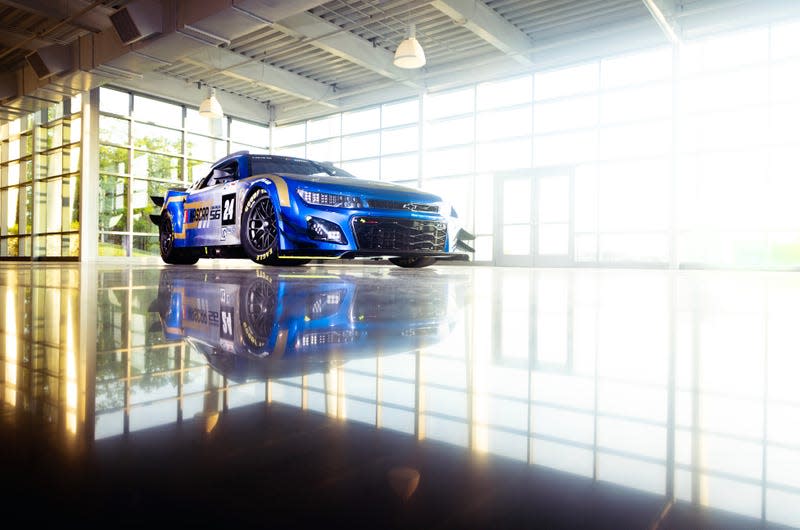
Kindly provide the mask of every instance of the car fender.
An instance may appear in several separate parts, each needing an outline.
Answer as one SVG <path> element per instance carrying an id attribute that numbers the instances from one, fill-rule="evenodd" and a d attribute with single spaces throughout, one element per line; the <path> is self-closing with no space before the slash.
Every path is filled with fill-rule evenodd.
<path id="1" fill-rule="evenodd" d="M 172 220 L 173 230 L 175 237 L 175 247 L 186 247 L 186 239 L 184 227 L 184 202 L 188 194 L 187 192 L 170 190 L 166 194 L 162 208 L 161 215 L 163 216 L 169 214 Z"/>
<path id="2" fill-rule="evenodd" d="M 244 211 L 244 207 L 251 195 L 259 189 L 263 189 L 268 193 L 277 213 L 277 224 L 279 233 L 283 233 L 283 217 L 281 214 L 282 209 L 285 205 L 286 199 L 280 191 L 281 186 L 285 187 L 286 185 L 282 177 L 271 175 L 262 175 L 251 177 L 242 182 L 246 184 L 240 189 L 241 209 L 239 213 L 237 226 L 241 232 L 241 218 Z"/>

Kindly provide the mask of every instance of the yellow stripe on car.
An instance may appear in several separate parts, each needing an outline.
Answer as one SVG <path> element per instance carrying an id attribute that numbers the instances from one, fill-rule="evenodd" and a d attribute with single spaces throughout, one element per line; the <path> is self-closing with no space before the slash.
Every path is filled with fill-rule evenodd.
<path id="1" fill-rule="evenodd" d="M 291 255 L 283 256 L 279 255 L 278 258 L 281 259 L 308 259 L 331 260 L 340 259 L 339 257 L 331 256 L 299 256 Z"/>
<path id="2" fill-rule="evenodd" d="M 288 187 L 285 180 L 281 177 L 276 175 L 269 175 L 269 177 L 275 184 L 278 195 L 280 206 L 285 206 L 287 207 L 291 205 L 289 196 Z"/>

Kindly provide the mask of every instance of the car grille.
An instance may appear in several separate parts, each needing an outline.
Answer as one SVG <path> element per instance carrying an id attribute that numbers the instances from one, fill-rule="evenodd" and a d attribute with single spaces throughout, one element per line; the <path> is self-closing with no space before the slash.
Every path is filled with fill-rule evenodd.
<path id="1" fill-rule="evenodd" d="M 353 220 L 353 230 L 360 250 L 389 251 L 443 251 L 447 235 L 446 226 L 443 222 L 433 221 L 383 218 L 357 217 Z"/>
<path id="2" fill-rule="evenodd" d="M 439 206 L 435 204 L 430 204 L 411 202 L 397 201 L 378 199 L 368 199 L 368 203 L 371 208 L 387 209 L 394 210 L 405 210 L 429 213 L 439 213 Z"/>

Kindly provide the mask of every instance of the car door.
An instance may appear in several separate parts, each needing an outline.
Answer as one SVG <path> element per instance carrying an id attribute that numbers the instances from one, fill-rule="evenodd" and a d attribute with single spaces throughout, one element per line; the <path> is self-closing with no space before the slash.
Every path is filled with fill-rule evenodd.
<path id="1" fill-rule="evenodd" d="M 230 236 L 231 227 L 235 226 L 235 212 L 231 211 L 232 205 L 223 203 L 231 201 L 231 195 L 235 193 L 235 183 L 238 178 L 238 166 L 236 162 L 231 163 L 213 170 L 202 187 L 193 193 L 185 202 L 186 218 L 186 232 L 191 246 L 215 246 L 235 243 Z"/>

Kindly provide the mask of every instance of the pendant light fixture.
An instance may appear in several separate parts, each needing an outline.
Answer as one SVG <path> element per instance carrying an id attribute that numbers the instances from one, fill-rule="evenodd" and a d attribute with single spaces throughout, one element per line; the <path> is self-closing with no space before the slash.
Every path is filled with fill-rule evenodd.
<path id="1" fill-rule="evenodd" d="M 199 111 L 200 116 L 211 119 L 221 118 L 223 115 L 222 107 L 216 97 L 216 92 L 214 88 L 209 88 L 208 97 L 200 104 Z"/>
<path id="2" fill-rule="evenodd" d="M 416 38 L 415 24 L 410 24 L 408 30 L 408 37 L 402 41 L 398 47 L 395 53 L 393 64 L 398 67 L 408 69 L 420 68 L 426 64 L 425 52 Z"/>

